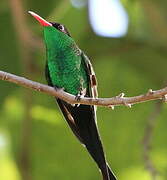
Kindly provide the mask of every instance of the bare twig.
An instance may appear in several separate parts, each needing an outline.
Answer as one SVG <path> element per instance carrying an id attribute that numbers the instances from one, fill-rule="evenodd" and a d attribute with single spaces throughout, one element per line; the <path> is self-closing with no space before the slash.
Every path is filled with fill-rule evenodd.
<path id="1" fill-rule="evenodd" d="M 71 3 L 70 2 L 66 0 L 61 0 L 63 1 L 60 1 L 59 5 L 54 8 L 47 19 L 56 19 L 56 21 L 59 21 L 63 16 L 64 18 L 64 16 L 68 11 L 68 9 L 69 11 L 71 7 Z"/>
<path id="2" fill-rule="evenodd" d="M 13 20 L 15 28 L 16 30 L 17 28 L 17 34 L 19 39 L 24 41 L 21 42 L 24 43 L 24 46 L 30 46 L 36 49 L 36 48 L 43 49 L 43 45 L 41 40 L 34 37 L 32 32 L 28 27 L 26 19 L 26 14 L 22 4 L 23 2 L 19 0 L 10 0 L 9 3 L 11 10 Z"/>
<path id="3" fill-rule="evenodd" d="M 9 0 L 9 3 L 11 11 L 11 15 L 13 22 L 13 23 L 17 37 L 18 44 L 19 44 L 18 48 L 19 50 L 22 68 L 22 70 L 26 76 L 33 78 L 34 72 L 38 72 L 39 71 L 34 71 L 34 67 L 33 60 L 35 58 L 34 49 L 37 48 L 41 48 L 42 44 L 40 40 L 33 37 L 33 33 L 32 32 L 27 24 L 27 18 L 25 12 L 24 6 L 24 2 L 21 0 Z M 22 179 L 26 180 L 30 180 L 32 179 L 31 166 L 31 160 L 30 156 L 31 152 L 32 130 L 32 118 L 30 114 L 30 108 L 31 110 L 33 100 L 32 91 L 28 91 L 27 89 L 23 91 L 22 90 L 23 95 L 22 98 L 24 103 L 25 111 L 24 115 L 21 122 L 20 140 L 19 147 L 19 152 L 17 161 L 20 172 Z"/>
<path id="4" fill-rule="evenodd" d="M 148 0 L 150 1 L 145 1 L 144 0 L 140 1 L 141 4 L 143 9 L 146 16 L 145 16 L 148 20 L 151 26 L 151 30 L 155 32 L 153 33 L 158 37 L 155 37 L 153 38 L 162 39 L 160 40 L 166 42 L 167 38 L 166 29 L 167 31 L 167 25 L 165 16 L 162 15 L 162 12 L 160 7 L 158 7 L 159 3 L 155 2 Z"/>
<path id="5" fill-rule="evenodd" d="M 162 103 L 158 102 L 157 102 L 154 109 L 151 113 L 148 119 L 148 121 L 145 129 L 144 136 L 142 141 L 143 145 L 143 155 L 144 163 L 146 168 L 149 172 L 151 176 L 152 180 L 156 180 L 158 174 L 159 174 L 152 161 L 149 154 L 150 154 L 151 148 L 151 144 L 153 133 L 156 123 L 157 117 L 160 113 L 162 105 Z"/>
<path id="6" fill-rule="evenodd" d="M 77 100 L 75 96 L 70 94 L 63 91 L 63 89 L 56 90 L 53 88 L 46 85 L 41 84 L 37 82 L 32 81 L 22 77 L 11 74 L 6 72 L 0 71 L 0 79 L 3 80 L 11 82 L 19 85 L 28 88 L 43 92 L 52 96 L 58 97 L 59 98 L 71 104 L 85 104 L 90 105 L 107 106 L 107 107 L 112 105 L 113 106 L 121 105 L 125 105 L 129 107 L 134 104 L 159 99 L 164 99 L 165 96 L 166 98 L 167 91 L 167 87 L 164 88 L 156 91 L 150 90 L 145 94 L 137 96 L 131 97 L 123 97 L 119 95 L 115 97 L 109 98 L 95 98 L 97 99 L 86 97 L 82 98 L 79 100 Z"/>

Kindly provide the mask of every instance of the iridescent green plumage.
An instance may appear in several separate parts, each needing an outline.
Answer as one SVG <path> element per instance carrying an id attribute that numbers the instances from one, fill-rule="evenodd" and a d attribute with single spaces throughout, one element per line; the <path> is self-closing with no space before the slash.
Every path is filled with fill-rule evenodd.
<path id="1" fill-rule="evenodd" d="M 63 88 L 68 92 L 72 94 L 76 95 L 81 91 L 86 88 L 88 88 L 88 82 L 87 75 L 85 69 L 86 68 L 81 55 L 81 52 L 77 46 L 72 38 L 54 28 L 55 27 L 44 27 L 44 33 L 47 51 L 47 63 L 52 83 L 54 85 L 57 87 Z"/>

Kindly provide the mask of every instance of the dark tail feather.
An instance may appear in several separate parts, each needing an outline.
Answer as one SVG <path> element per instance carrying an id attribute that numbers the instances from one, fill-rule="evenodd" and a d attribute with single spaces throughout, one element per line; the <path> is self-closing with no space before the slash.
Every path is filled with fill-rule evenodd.
<path id="1" fill-rule="evenodd" d="M 94 110 L 92 106 L 82 105 L 78 107 L 74 107 L 68 104 L 63 101 L 58 99 L 57 101 L 67 121 L 73 132 L 78 138 L 86 147 L 90 154 L 97 164 L 101 171 L 103 178 L 103 180 L 116 180 L 116 178 L 107 164 L 105 158 L 102 145 L 98 131 L 95 120 L 95 114 Z"/>
<path id="2" fill-rule="evenodd" d="M 103 180 L 117 180 L 116 176 L 115 176 L 109 166 L 107 164 L 106 168 L 101 168 L 101 172 L 103 177 Z"/>
<path id="3" fill-rule="evenodd" d="M 117 180 L 116 176 L 114 174 L 108 165 L 107 165 L 109 177 L 109 180 Z M 105 179 L 104 178 L 104 177 L 102 178 L 105 180 L 107 179 Z"/>
<path id="4" fill-rule="evenodd" d="M 104 180 L 117 180 L 116 176 L 114 174 L 108 164 L 106 163 L 105 165 L 100 167 L 101 166 L 99 166 L 103 179 Z"/>
<path id="5" fill-rule="evenodd" d="M 103 178 L 103 180 L 110 180 L 109 173 L 107 166 L 106 166 L 102 168 L 101 167 L 101 171 Z"/>

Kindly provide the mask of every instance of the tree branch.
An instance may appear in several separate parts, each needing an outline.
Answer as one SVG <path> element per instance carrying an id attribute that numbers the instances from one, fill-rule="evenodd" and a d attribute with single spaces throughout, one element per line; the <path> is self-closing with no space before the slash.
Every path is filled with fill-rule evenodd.
<path id="1" fill-rule="evenodd" d="M 11 82 L 34 90 L 43 92 L 49 95 L 54 96 L 63 100 L 71 104 L 85 104 L 90 105 L 107 106 L 113 108 L 115 107 L 113 106 L 124 105 L 128 107 L 132 107 L 130 106 L 137 103 L 140 103 L 153 100 L 160 99 L 164 100 L 164 102 L 167 102 L 167 87 L 164 88 L 159 90 L 154 91 L 150 89 L 147 93 L 142 95 L 131 97 L 124 97 L 124 93 L 122 93 L 119 95 L 115 97 L 109 98 L 95 98 L 97 99 L 86 97 L 82 98 L 79 100 L 77 100 L 75 96 L 65 92 L 63 89 L 55 89 L 52 87 L 36 82 L 32 81 L 22 77 L 18 76 L 2 71 L 0 71 L 0 79 L 2 80 Z"/>
<path id="2" fill-rule="evenodd" d="M 144 132 L 144 136 L 142 140 L 143 148 L 143 158 L 145 166 L 145 167 L 148 171 L 150 173 L 151 177 L 152 180 L 156 180 L 158 175 L 160 175 L 160 173 L 159 173 L 151 159 L 150 154 L 150 153 L 152 149 L 153 134 L 156 126 L 157 124 L 158 117 L 160 113 L 162 110 L 162 103 L 158 102 L 157 102 L 153 110 L 149 116 L 147 122 L 146 127 Z"/>

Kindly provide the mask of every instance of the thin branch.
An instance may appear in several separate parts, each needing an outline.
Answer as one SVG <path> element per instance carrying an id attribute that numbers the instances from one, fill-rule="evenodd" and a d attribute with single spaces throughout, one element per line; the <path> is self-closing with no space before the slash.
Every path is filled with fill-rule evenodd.
<path id="1" fill-rule="evenodd" d="M 0 79 L 2 80 L 11 82 L 27 88 L 34 89 L 34 90 L 43 92 L 49 95 L 54 96 L 63 100 L 71 104 L 85 104 L 90 105 L 107 106 L 113 108 L 114 106 L 123 105 L 128 106 L 126 107 L 131 107 L 131 105 L 138 103 L 140 103 L 153 100 L 160 99 L 165 100 L 163 101 L 167 102 L 167 87 L 164 88 L 159 90 L 154 91 L 150 89 L 147 93 L 142 95 L 131 97 L 124 97 L 124 93 L 122 93 L 119 95 L 115 97 L 109 98 L 95 98 L 97 99 L 86 97 L 82 98 L 79 100 L 76 99 L 76 96 L 70 94 L 63 91 L 63 89 L 59 89 L 55 90 L 55 89 L 49 86 L 36 82 L 32 81 L 22 77 L 11 74 L 6 72 L 0 71 Z"/>
<path id="2" fill-rule="evenodd" d="M 16 34 L 17 36 L 18 46 L 20 57 L 22 69 L 22 72 L 27 76 L 32 78 L 34 76 L 34 72 L 39 72 L 33 68 L 37 68 L 33 62 L 34 58 L 35 58 L 34 49 L 40 48 L 43 46 L 40 39 L 34 38 L 33 33 L 29 27 L 27 23 L 27 17 L 25 13 L 24 2 L 21 0 L 9 0 L 10 9 L 11 11 L 11 15 Z M 30 180 L 32 179 L 31 166 L 31 156 L 30 158 L 31 153 L 32 131 L 32 118 L 30 112 L 33 102 L 33 98 L 32 93 L 34 92 L 26 90 L 22 91 L 23 94 L 22 99 L 24 99 L 24 105 L 25 109 L 24 116 L 21 122 L 20 134 L 19 153 L 18 151 L 17 161 L 20 172 L 22 179 L 26 180 Z"/>
<path id="3" fill-rule="evenodd" d="M 54 8 L 47 18 L 48 19 L 56 19 L 57 23 L 63 16 L 64 18 L 64 16 L 70 9 L 72 7 L 70 2 L 66 0 L 63 0 L 59 2 L 58 6 L 55 7 L 57 8 Z"/>
<path id="4" fill-rule="evenodd" d="M 146 1 L 142 0 L 144 1 L 140 1 L 141 4 L 147 19 L 151 26 L 151 30 L 153 31 L 155 35 L 154 37 L 155 39 L 157 38 L 159 42 L 159 39 L 161 39 L 161 42 L 165 42 L 167 39 L 167 33 L 166 35 L 167 25 L 165 15 L 164 17 L 161 9 L 159 6 L 159 3 L 155 2 L 148 0 L 150 1 Z M 164 43 L 165 45 L 167 44 L 165 43 Z"/>
<path id="5" fill-rule="evenodd" d="M 150 157 L 150 152 L 152 148 L 153 133 L 156 126 L 157 121 L 157 117 L 158 117 L 162 109 L 162 103 L 158 102 L 157 102 L 153 110 L 148 118 L 147 124 L 144 132 L 144 136 L 142 141 L 143 145 L 143 156 L 145 167 L 148 171 L 150 173 L 151 177 L 152 180 L 156 180 L 159 173 L 152 161 Z"/>
<path id="6" fill-rule="evenodd" d="M 25 47 L 25 49 L 27 45 L 32 47 L 36 49 L 36 48 L 41 49 L 43 49 L 43 45 L 41 39 L 33 37 L 33 33 L 29 27 L 28 27 L 26 19 L 27 18 L 26 15 L 23 5 L 23 2 L 20 0 L 10 0 L 9 3 L 11 10 L 12 17 L 16 31 L 17 31 L 18 38 L 19 38 L 21 42 Z M 28 13 L 27 14 L 28 16 Z M 22 40 L 24 41 L 21 41 Z"/>

